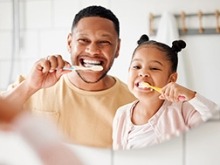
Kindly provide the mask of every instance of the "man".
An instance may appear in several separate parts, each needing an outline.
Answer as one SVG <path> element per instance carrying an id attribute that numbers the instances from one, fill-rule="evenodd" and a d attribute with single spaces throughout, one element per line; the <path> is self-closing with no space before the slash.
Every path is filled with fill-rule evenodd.
<path id="1" fill-rule="evenodd" d="M 90 6 L 83 9 L 75 16 L 72 27 L 71 32 L 68 36 L 67 41 L 68 50 L 71 56 L 72 65 L 87 67 L 100 66 L 104 69 L 100 71 L 82 70 L 69 71 L 62 69 L 65 67 L 71 67 L 69 63 L 63 59 L 61 55 L 53 55 L 49 56 L 45 59 L 41 59 L 36 62 L 30 74 L 25 78 L 21 75 L 18 82 L 12 85 L 12 87 L 17 86 L 21 95 L 19 99 L 20 104 L 25 103 L 23 108 L 31 111 L 37 114 L 53 119 L 67 139 L 67 142 L 98 147 L 112 147 L 112 122 L 115 112 L 118 107 L 134 100 L 134 96 L 129 91 L 126 85 L 117 78 L 107 74 L 111 67 L 114 61 L 119 55 L 120 44 L 119 31 L 119 22 L 116 16 L 109 10 L 100 6 Z"/>

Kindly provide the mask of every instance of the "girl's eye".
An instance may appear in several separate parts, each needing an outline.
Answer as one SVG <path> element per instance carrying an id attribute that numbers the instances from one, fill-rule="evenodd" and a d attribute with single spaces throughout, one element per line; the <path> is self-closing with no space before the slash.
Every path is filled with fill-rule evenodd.
<path id="1" fill-rule="evenodd" d="M 153 67 L 151 68 L 149 69 L 151 70 L 161 70 L 159 68 Z"/>
<path id="2" fill-rule="evenodd" d="M 140 69 L 142 67 L 135 65 L 131 67 L 134 69 Z"/>

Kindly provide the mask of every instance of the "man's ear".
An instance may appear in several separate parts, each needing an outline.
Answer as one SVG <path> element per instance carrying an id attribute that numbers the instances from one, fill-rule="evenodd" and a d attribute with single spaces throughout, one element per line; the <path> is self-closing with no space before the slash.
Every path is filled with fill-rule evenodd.
<path id="1" fill-rule="evenodd" d="M 170 79 L 169 82 L 176 82 L 177 80 L 178 75 L 177 72 L 175 72 L 170 75 Z"/>
<path id="2" fill-rule="evenodd" d="M 115 57 L 116 59 L 119 55 L 120 47 L 121 41 L 121 39 L 118 39 L 118 44 L 116 50 Z"/>
<path id="3" fill-rule="evenodd" d="M 67 37 L 67 49 L 69 53 L 71 53 L 71 49 L 72 37 L 72 33 L 69 33 Z"/>

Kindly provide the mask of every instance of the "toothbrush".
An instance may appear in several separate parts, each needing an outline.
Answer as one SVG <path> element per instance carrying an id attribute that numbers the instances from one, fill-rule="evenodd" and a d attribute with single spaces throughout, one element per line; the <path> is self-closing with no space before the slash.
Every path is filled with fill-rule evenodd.
<path id="1" fill-rule="evenodd" d="M 138 85 L 141 87 L 145 87 L 150 88 L 160 93 L 161 93 L 161 88 L 153 86 L 146 82 L 142 82 Z M 185 99 L 185 97 L 184 96 L 180 96 L 178 97 L 180 101 L 184 101 Z"/>
<path id="2" fill-rule="evenodd" d="M 143 82 L 139 83 L 140 88 L 141 87 L 145 87 L 150 88 L 160 93 L 161 93 L 161 88 L 153 86 L 152 87 L 149 83 L 145 82 Z"/>
<path id="3" fill-rule="evenodd" d="M 95 71 L 99 71 L 103 70 L 103 67 L 101 66 L 94 66 L 96 65 L 87 67 L 73 65 L 72 66 L 68 68 L 69 67 L 64 67 L 63 70 L 88 70 Z"/>

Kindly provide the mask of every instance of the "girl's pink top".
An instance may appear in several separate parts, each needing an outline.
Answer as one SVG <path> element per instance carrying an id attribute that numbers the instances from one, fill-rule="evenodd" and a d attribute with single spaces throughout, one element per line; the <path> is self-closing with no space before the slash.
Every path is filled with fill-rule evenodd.
<path id="1" fill-rule="evenodd" d="M 113 149 L 130 149 L 139 148 L 147 146 L 150 146 L 154 144 L 158 144 L 170 138 L 188 130 L 202 123 L 212 117 L 220 109 L 216 104 L 197 93 L 194 98 L 187 102 L 175 102 L 173 103 L 165 100 L 163 104 L 154 116 L 151 117 L 146 124 L 140 125 L 136 125 L 131 122 L 131 116 L 134 106 L 139 102 L 137 100 L 129 104 L 124 105 L 117 110 L 113 122 Z"/>

